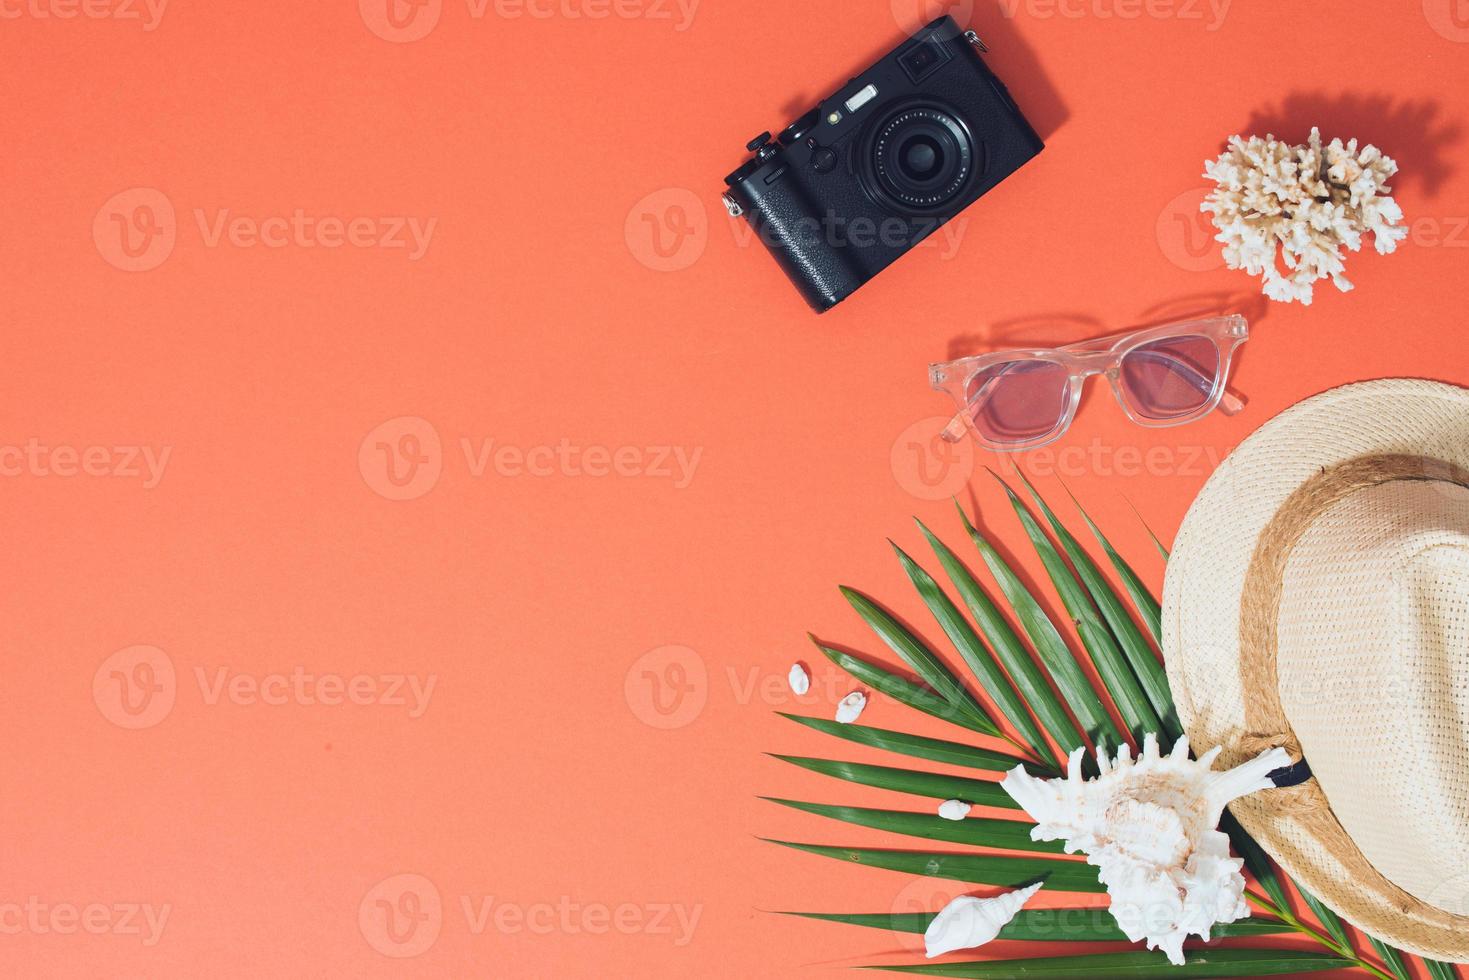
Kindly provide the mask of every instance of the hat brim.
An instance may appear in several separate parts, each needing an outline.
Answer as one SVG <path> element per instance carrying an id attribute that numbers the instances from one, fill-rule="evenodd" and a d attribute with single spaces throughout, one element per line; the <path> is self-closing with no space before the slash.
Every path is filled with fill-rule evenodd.
<path id="1" fill-rule="evenodd" d="M 1247 438 L 1211 476 L 1183 520 L 1167 565 L 1163 595 L 1163 645 L 1169 683 L 1190 742 L 1200 750 L 1230 742 L 1245 732 L 1245 693 L 1240 670 L 1240 607 L 1245 578 L 1260 534 L 1290 494 L 1322 470 L 1361 456 L 1380 454 L 1416 455 L 1469 468 L 1469 390 L 1428 380 L 1390 379 L 1353 384 L 1323 392 L 1284 411 Z M 1251 836 L 1307 890 L 1352 924 L 1399 949 L 1436 959 L 1469 963 L 1469 934 L 1415 918 L 1378 893 L 1362 888 L 1341 860 L 1294 816 L 1271 810 L 1268 792 L 1237 800 L 1230 809 Z"/>

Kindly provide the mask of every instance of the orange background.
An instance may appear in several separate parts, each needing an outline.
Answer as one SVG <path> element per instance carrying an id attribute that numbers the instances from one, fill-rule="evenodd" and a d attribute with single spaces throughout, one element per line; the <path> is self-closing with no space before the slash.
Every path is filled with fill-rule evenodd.
<path id="1" fill-rule="evenodd" d="M 991 45 L 990 61 L 1048 141 L 1045 153 L 964 214 L 958 248 L 919 248 L 828 315 L 816 317 L 717 199 L 746 139 L 785 122 L 901 40 L 909 4 L 699 2 L 688 19 L 668 0 L 626 0 L 608 17 L 598 0 L 539 0 L 541 16 L 447 0 L 416 42 L 394 40 L 379 3 L 169 3 L 159 20 L 63 18 L 69 0 L 2 0 L 1 447 L 47 446 L 0 478 L 4 534 L 0 904 L 169 906 L 162 938 L 13 929 L 0 934 L 4 973 L 15 976 L 812 976 L 850 965 L 916 959 L 885 933 L 770 916 L 760 909 L 884 912 L 914 897 L 906 878 L 793 853 L 754 838 L 903 846 L 891 838 L 773 807 L 755 794 L 920 809 L 924 803 L 839 784 L 765 758 L 763 750 L 884 761 L 782 720 L 771 709 L 828 715 L 847 687 L 815 658 L 804 633 L 879 654 L 834 586 L 858 586 L 928 627 L 884 537 L 923 555 L 911 514 L 962 546 L 949 488 L 1015 545 L 1017 526 L 983 467 L 1008 462 L 971 449 L 938 457 L 925 437 L 950 404 L 925 386 L 926 362 L 1020 340 L 1063 342 L 1198 309 L 1237 308 L 1255 324 L 1233 377 L 1249 408 L 1178 429 L 1136 429 L 1097 385 L 1056 451 L 1024 462 L 1054 500 L 1062 477 L 1155 587 L 1162 568 L 1128 502 L 1167 540 L 1218 457 L 1286 404 L 1343 382 L 1396 374 L 1469 382 L 1463 306 L 1469 224 L 1462 93 L 1469 84 L 1469 13 L 1451 0 L 1294 4 L 1090 0 L 978 2 L 967 19 Z M 1202 164 L 1237 130 L 1303 140 L 1311 126 L 1377 143 L 1403 167 L 1393 186 L 1415 230 L 1397 255 L 1352 254 L 1350 295 L 1321 284 L 1313 307 L 1265 304 L 1247 275 L 1218 268 L 1195 216 Z M 220 674 L 257 679 L 302 673 L 436 678 L 428 709 L 208 696 Z M 400 873 L 427 878 L 442 901 L 438 937 L 413 960 L 379 954 L 373 887 Z M 299 211 L 312 218 L 364 219 L 358 244 L 327 248 L 289 232 L 278 249 L 207 235 L 221 212 L 258 221 Z M 124 728 L 118 677 L 140 681 L 137 645 L 175 700 L 148 727 Z M 470 446 L 602 448 L 624 473 L 532 457 L 476 471 Z M 365 244 L 406 216 L 436 223 L 425 252 Z M 170 452 L 157 485 L 127 473 L 127 446 Z M 427 468 L 406 491 L 389 482 L 383 453 L 403 449 Z M 880 698 L 863 721 L 944 735 Z M 796 702 L 781 679 L 796 658 L 814 666 L 813 693 Z M 490 897 L 513 910 L 477 932 L 462 910 Z M 675 479 L 656 446 L 699 454 L 690 480 Z M 140 213 L 132 242 L 168 252 L 126 257 L 116 221 Z"/>

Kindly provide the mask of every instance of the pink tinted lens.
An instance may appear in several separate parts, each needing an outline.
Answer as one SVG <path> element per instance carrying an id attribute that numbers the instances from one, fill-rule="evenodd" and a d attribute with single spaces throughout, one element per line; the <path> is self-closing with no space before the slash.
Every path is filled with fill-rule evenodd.
<path id="1" fill-rule="evenodd" d="M 980 372 L 968 383 L 967 403 L 976 430 L 987 440 L 997 443 L 1021 443 L 1047 435 L 1054 431 L 1063 418 L 1069 382 L 1069 371 L 1060 364 L 1041 360 L 1027 360 L 1003 363 Z"/>
<path id="2" fill-rule="evenodd" d="M 1122 360 L 1120 370 L 1121 388 L 1130 406 L 1138 415 L 1155 420 L 1167 420 L 1193 414 L 1208 404 L 1214 392 L 1219 368 L 1219 349 L 1211 339 L 1199 335 L 1156 340 L 1129 351 Z"/>

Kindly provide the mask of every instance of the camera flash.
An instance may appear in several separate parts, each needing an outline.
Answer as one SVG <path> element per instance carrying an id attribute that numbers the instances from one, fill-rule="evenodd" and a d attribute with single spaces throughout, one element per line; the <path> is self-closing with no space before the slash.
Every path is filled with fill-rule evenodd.
<path id="1" fill-rule="evenodd" d="M 868 84 L 848 99 L 845 104 L 848 113 L 855 112 L 878 95 L 876 85 Z"/>
<path id="2" fill-rule="evenodd" d="M 839 123 L 842 117 L 841 113 L 837 111 L 833 111 L 828 115 L 827 120 L 828 124 L 833 125 Z"/>

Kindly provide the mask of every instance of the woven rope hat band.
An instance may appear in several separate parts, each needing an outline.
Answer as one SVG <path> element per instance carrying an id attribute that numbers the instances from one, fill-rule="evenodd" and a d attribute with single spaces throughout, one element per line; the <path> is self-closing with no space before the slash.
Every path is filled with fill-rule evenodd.
<path id="1" fill-rule="evenodd" d="M 1312 778 L 1297 786 L 1260 792 L 1230 805 L 1242 825 L 1301 885 L 1354 925 L 1395 946 L 1439 960 L 1469 962 L 1469 393 L 1451 385 L 1396 379 L 1334 389 L 1294 406 L 1249 437 L 1219 468 L 1191 507 L 1175 540 L 1164 589 L 1164 648 L 1169 680 L 1192 744 L 1225 747 L 1220 763 L 1233 765 L 1275 744 L 1311 765 Z"/>

